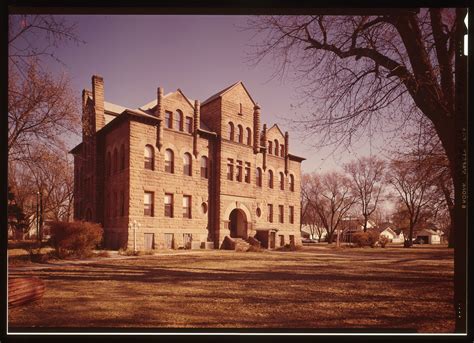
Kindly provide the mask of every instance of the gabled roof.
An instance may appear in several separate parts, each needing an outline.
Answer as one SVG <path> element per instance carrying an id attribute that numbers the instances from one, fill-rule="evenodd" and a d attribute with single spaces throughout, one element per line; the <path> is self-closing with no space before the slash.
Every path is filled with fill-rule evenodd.
<path id="1" fill-rule="evenodd" d="M 157 99 L 154 99 L 148 103 L 139 107 L 140 110 L 145 111 L 151 110 L 155 108 L 157 104 Z M 190 105 L 194 110 L 194 105 L 188 97 L 184 94 L 182 90 L 178 88 L 176 92 L 170 92 L 163 96 L 163 98 L 165 98 L 173 94 L 174 93 L 179 92 L 185 99 Z"/>
<path id="2" fill-rule="evenodd" d="M 267 132 L 271 130 L 276 127 L 276 128 L 280 133 L 283 137 L 285 137 L 284 133 L 283 133 L 277 124 L 275 123 L 271 128 L 267 130 Z"/>
<path id="3" fill-rule="evenodd" d="M 145 111 L 150 110 L 156 107 L 157 103 L 157 99 L 155 97 L 155 99 L 151 101 L 146 104 L 139 107 L 140 110 Z M 170 92 L 163 96 L 165 98 L 172 94 L 174 92 Z"/>
<path id="4" fill-rule="evenodd" d="M 239 81 L 218 92 L 210 97 L 204 101 L 201 105 L 204 105 L 220 97 L 226 93 L 231 90 L 235 87 L 240 84 L 246 92 L 248 96 L 254 105 L 256 104 L 256 103 L 253 99 L 248 91 L 244 85 L 242 81 Z"/>
<path id="5" fill-rule="evenodd" d="M 123 112 L 126 108 L 122 106 L 108 102 L 104 101 L 104 110 L 110 112 L 117 114 L 119 114 Z"/>

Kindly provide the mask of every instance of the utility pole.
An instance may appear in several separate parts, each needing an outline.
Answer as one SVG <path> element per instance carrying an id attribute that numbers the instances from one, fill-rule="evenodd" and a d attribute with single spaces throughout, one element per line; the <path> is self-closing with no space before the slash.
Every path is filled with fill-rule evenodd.
<path id="1" fill-rule="evenodd" d="M 40 213 L 39 220 L 40 218 L 39 225 L 39 240 L 42 241 L 43 235 L 43 202 L 42 191 L 40 194 Z"/>
<path id="2" fill-rule="evenodd" d="M 39 240 L 39 192 L 37 192 L 36 201 L 36 226 L 37 240 Z"/>

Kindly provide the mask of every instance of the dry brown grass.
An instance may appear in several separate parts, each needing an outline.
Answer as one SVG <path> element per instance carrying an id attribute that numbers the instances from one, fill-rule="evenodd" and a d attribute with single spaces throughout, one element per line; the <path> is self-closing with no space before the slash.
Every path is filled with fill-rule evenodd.
<path id="1" fill-rule="evenodd" d="M 454 319 L 451 301 L 453 294 L 453 249 L 426 246 L 409 249 L 388 247 L 384 249 L 332 248 L 317 246 L 293 252 L 271 252 L 191 251 L 174 255 L 159 255 L 117 259 L 104 259 L 80 265 L 58 266 L 33 271 L 21 270 L 10 271 L 10 275 L 37 276 L 46 282 L 46 290 L 43 300 L 9 311 L 9 327 L 85 327 L 212 328 L 313 328 L 320 329 L 343 328 L 347 329 L 364 328 L 368 331 L 383 328 L 414 330 L 421 332 L 454 332 Z"/>

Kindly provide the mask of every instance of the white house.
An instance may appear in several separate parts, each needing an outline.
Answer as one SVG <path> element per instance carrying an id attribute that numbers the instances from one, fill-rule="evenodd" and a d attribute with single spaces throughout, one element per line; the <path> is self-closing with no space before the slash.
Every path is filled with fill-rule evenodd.
<path id="1" fill-rule="evenodd" d="M 390 223 L 381 223 L 377 228 L 377 229 L 380 234 L 380 236 L 384 236 L 389 239 L 390 243 L 403 243 L 405 239 L 404 235 L 403 230 L 396 230 L 392 224 Z"/>
<path id="2" fill-rule="evenodd" d="M 312 234 L 312 231 L 309 225 L 305 224 L 304 223 L 301 227 L 301 233 L 302 237 L 306 237 L 315 240 L 319 240 L 318 231 L 319 229 L 322 234 L 321 237 L 321 241 L 324 241 L 327 235 L 327 230 L 323 227 L 318 228 L 317 230 L 312 230 L 314 231 Z"/>
<path id="3" fill-rule="evenodd" d="M 423 243 L 428 244 L 441 244 L 441 238 L 443 234 L 443 232 L 439 230 L 436 231 L 431 229 L 424 229 L 422 230 L 417 232 L 416 236 L 416 240 L 419 241 L 423 240 Z"/>

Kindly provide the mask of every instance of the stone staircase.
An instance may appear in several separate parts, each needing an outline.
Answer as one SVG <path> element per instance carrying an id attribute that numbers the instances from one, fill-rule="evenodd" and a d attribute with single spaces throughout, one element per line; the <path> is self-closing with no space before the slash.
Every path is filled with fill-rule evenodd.
<path id="1" fill-rule="evenodd" d="M 246 251 L 249 249 L 251 245 L 260 247 L 260 242 L 256 239 L 250 236 L 247 240 L 242 238 L 232 238 L 228 236 L 226 236 L 222 244 L 222 249 L 240 251 Z"/>

